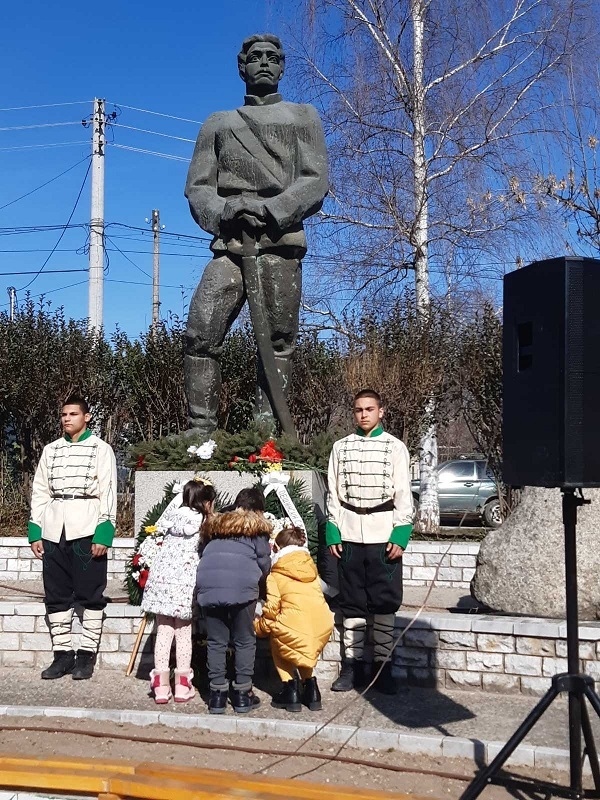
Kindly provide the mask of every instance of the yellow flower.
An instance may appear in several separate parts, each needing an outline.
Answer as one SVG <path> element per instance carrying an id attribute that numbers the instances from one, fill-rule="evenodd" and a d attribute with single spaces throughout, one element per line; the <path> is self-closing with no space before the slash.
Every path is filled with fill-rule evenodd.
<path id="1" fill-rule="evenodd" d="M 269 472 L 282 471 L 282 466 L 281 462 L 273 462 L 263 471 L 265 472 Z"/>
<path id="2" fill-rule="evenodd" d="M 156 525 L 149 525 L 144 528 L 145 533 L 150 534 L 156 533 L 158 529 Z"/>

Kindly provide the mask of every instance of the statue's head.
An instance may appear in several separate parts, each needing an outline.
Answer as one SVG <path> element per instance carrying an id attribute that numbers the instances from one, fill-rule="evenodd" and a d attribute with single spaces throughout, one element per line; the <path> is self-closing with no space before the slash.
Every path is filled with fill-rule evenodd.
<path id="1" fill-rule="evenodd" d="M 249 94 L 261 96 L 276 92 L 279 81 L 283 75 L 285 64 L 285 56 L 281 42 L 277 36 L 270 34 L 254 34 L 243 41 L 241 50 L 238 56 L 238 68 L 240 76 L 245 83 Z"/>

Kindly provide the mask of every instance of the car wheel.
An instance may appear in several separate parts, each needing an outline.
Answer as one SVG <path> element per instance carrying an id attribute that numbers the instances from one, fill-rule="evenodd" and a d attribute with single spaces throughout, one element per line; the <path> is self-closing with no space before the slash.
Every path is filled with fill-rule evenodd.
<path id="1" fill-rule="evenodd" d="M 502 525 L 503 521 L 501 506 L 499 499 L 495 499 L 487 503 L 484 507 L 482 515 L 483 521 L 486 526 L 494 529 L 498 528 Z"/>

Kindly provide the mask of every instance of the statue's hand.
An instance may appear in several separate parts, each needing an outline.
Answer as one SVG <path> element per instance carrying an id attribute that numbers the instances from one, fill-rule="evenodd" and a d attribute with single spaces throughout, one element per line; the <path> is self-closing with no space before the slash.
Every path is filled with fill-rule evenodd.
<path id="1" fill-rule="evenodd" d="M 253 227 L 263 227 L 265 223 L 266 210 L 263 203 L 253 197 L 238 195 L 227 198 L 221 217 L 221 222 L 230 222 L 240 217 L 244 216 L 248 222 Z"/>

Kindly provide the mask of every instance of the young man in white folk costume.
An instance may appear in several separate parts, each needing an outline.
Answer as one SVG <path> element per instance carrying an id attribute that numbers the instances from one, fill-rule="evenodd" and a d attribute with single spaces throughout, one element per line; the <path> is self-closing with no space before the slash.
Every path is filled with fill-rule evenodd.
<path id="1" fill-rule="evenodd" d="M 413 513 L 408 452 L 403 442 L 383 430 L 381 422 L 384 412 L 380 395 L 366 388 L 355 395 L 353 411 L 357 427 L 356 432 L 336 442 L 330 457 L 328 475 L 328 518 L 325 541 L 338 561 L 339 591 L 338 600 L 343 619 L 343 656 L 341 673 L 331 687 L 333 691 L 348 691 L 369 682 L 364 669 L 363 653 L 367 630 L 367 619 L 373 617 L 374 669 L 378 671 L 393 646 L 395 614 L 402 603 L 402 555 L 411 535 Z M 384 694 L 395 694 L 396 688 L 391 672 L 391 662 L 387 660 L 374 686 Z"/>
<path id="2" fill-rule="evenodd" d="M 112 448 L 86 428 L 90 418 L 89 407 L 83 398 L 69 397 L 62 409 L 61 420 L 64 436 L 45 447 L 34 477 L 28 537 L 34 555 L 43 560 L 43 578 L 46 606 L 54 655 L 53 663 L 41 673 L 42 679 L 55 679 L 71 673 L 74 680 L 88 679 L 92 676 L 102 630 L 103 612 L 107 602 L 104 593 L 107 582 L 107 550 L 112 544 L 115 530 L 117 493 L 116 462 Z M 71 634 L 73 611 L 75 603 L 83 607 L 83 628 L 79 650 L 74 653 Z"/>

